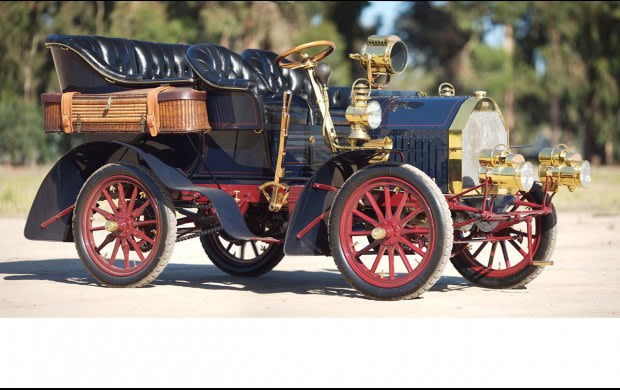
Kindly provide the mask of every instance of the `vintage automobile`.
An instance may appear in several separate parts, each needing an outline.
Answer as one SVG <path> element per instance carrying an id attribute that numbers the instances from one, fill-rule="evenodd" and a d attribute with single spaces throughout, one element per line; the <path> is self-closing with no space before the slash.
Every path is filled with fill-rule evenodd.
<path id="1" fill-rule="evenodd" d="M 74 242 L 83 264 L 101 284 L 114 287 L 141 287 L 153 281 L 167 265 L 176 241 L 199 237 L 207 257 L 221 270 L 234 276 L 258 276 L 272 270 L 285 256 L 308 255 L 332 256 L 345 281 L 364 295 L 381 301 L 419 297 L 438 280 L 449 259 L 461 275 L 474 285 L 490 288 L 511 288 L 528 284 L 550 264 L 557 233 L 553 195 L 563 188 L 586 188 L 590 181 L 590 164 L 562 145 L 540 151 L 538 173 L 510 143 L 509 130 L 496 102 L 481 91 L 459 97 L 450 83 L 440 84 L 437 97 L 422 92 L 386 90 L 390 77 L 405 70 L 408 59 L 407 46 L 396 36 L 371 36 L 354 58 L 367 72 L 350 87 L 328 87 L 331 69 L 323 60 L 336 49 L 331 40 L 305 43 L 280 54 L 251 48 L 239 54 L 213 43 L 179 45 L 94 36 L 49 35 L 47 40 L 60 82 L 61 93 L 42 95 L 45 111 L 45 132 L 83 134 L 85 141 L 62 157 L 44 179 L 31 209 L 24 233 L 28 239 Z"/>

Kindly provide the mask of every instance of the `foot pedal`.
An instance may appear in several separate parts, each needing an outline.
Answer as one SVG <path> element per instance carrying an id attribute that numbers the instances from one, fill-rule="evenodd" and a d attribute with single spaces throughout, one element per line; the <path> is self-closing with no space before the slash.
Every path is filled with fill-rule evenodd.
<path id="1" fill-rule="evenodd" d="M 535 266 L 542 267 L 550 266 L 554 265 L 554 262 L 552 261 L 533 261 L 533 265 Z"/>

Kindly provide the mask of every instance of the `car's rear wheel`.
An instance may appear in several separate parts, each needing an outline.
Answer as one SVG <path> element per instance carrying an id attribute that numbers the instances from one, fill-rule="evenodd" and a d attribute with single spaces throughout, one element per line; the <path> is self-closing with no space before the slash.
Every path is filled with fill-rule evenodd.
<path id="1" fill-rule="evenodd" d="M 88 270 L 98 281 L 107 286 L 140 287 L 149 283 L 159 275 L 167 264 L 173 249 L 176 237 L 176 220 L 173 204 L 167 191 L 149 171 L 141 166 L 130 164 L 108 164 L 95 171 L 84 184 L 78 196 L 73 219 L 73 227 L 74 239 L 78 254 Z"/>
<path id="2" fill-rule="evenodd" d="M 259 276 L 272 270 L 284 258 L 283 245 L 259 241 L 250 241 L 236 240 L 231 238 L 222 232 L 201 236 L 201 241 L 204 251 L 216 267 L 225 272 L 231 275 L 238 276 Z"/>

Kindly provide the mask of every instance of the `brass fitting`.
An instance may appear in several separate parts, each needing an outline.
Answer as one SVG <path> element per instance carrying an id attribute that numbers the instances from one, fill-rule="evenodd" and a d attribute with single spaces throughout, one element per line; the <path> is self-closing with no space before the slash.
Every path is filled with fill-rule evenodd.
<path id="1" fill-rule="evenodd" d="M 349 106 L 346 111 L 345 116 L 351 127 L 351 131 L 348 138 L 353 141 L 366 141 L 370 140 L 370 136 L 366 133 L 366 127 L 368 124 L 368 115 L 367 111 L 368 105 L 368 101 L 370 97 L 371 89 L 370 83 L 364 79 L 357 79 L 353 84 L 351 94 L 351 99 L 352 105 Z"/>
<path id="2" fill-rule="evenodd" d="M 547 183 L 547 191 L 558 191 L 562 186 L 566 186 L 571 192 L 578 188 L 587 188 L 591 180 L 591 169 L 590 164 L 587 160 L 583 160 L 579 153 L 569 152 L 566 145 L 561 144 L 553 148 L 543 148 L 539 154 L 540 169 L 539 167 L 539 177 L 542 183 Z"/>
<path id="3" fill-rule="evenodd" d="M 533 185 L 535 176 L 533 167 L 531 163 L 525 161 L 525 158 L 520 154 L 511 153 L 510 149 L 504 145 L 499 145 L 493 149 L 485 149 L 480 152 L 479 158 L 479 162 L 481 166 L 479 170 L 479 179 L 482 183 L 488 178 L 501 189 L 504 189 L 511 193 L 515 193 L 518 191 L 529 191 Z"/>

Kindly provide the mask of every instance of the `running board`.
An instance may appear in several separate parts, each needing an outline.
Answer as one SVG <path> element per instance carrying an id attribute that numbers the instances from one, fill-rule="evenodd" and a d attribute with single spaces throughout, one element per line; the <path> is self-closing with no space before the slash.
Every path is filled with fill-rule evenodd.
<path id="1" fill-rule="evenodd" d="M 535 266 L 542 267 L 550 266 L 554 265 L 554 262 L 552 261 L 533 261 L 533 265 Z"/>

